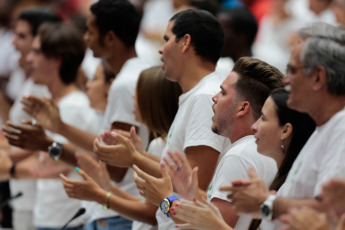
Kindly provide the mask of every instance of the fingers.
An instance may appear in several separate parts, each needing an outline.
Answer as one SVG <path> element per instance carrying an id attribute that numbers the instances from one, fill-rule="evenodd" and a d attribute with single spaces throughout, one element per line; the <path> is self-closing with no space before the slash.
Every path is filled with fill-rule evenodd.
<path id="1" fill-rule="evenodd" d="M 145 185 L 145 181 L 139 177 L 137 173 L 135 171 L 133 174 L 133 178 L 135 183 L 140 195 L 144 197 L 145 197 L 145 191 L 144 193 Z"/>
<path id="2" fill-rule="evenodd" d="M 135 172 L 136 172 L 139 177 L 146 181 L 150 180 L 151 178 L 152 180 L 152 176 L 151 176 L 143 171 L 138 167 L 135 165 L 133 165 L 133 168 Z"/>
<path id="3" fill-rule="evenodd" d="M 250 180 L 259 179 L 259 177 L 254 168 L 252 167 L 250 167 L 249 170 L 249 177 L 252 179 Z"/>
<path id="4" fill-rule="evenodd" d="M 160 170 L 162 174 L 162 177 L 170 180 L 170 176 L 168 170 L 168 169 L 165 163 L 161 163 L 160 166 Z"/>
<path id="5" fill-rule="evenodd" d="M 135 126 L 132 126 L 130 130 L 130 137 L 134 140 L 137 136 Z"/>
<path id="6" fill-rule="evenodd" d="M 183 223 L 185 224 L 181 224 L 175 225 L 175 228 L 184 229 L 195 229 L 193 225 L 190 223 Z"/>

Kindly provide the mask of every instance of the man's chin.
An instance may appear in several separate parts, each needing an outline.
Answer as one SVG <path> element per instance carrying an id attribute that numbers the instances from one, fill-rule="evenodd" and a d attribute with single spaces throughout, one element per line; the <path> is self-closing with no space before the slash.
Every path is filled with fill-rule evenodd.
<path id="1" fill-rule="evenodd" d="M 211 128 L 214 133 L 219 135 L 218 128 L 217 127 L 212 125 L 212 128 Z"/>

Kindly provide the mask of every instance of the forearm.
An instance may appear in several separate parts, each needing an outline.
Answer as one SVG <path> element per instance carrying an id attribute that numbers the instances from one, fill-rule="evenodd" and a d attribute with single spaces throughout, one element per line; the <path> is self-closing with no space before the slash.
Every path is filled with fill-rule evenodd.
<path id="1" fill-rule="evenodd" d="M 59 133 L 63 136 L 67 138 L 69 141 L 82 148 L 88 151 L 93 151 L 93 143 L 95 138 L 97 138 L 97 136 L 93 134 L 82 130 L 68 124 L 64 123 L 62 123 L 62 127 L 59 129 Z"/>
<path id="2" fill-rule="evenodd" d="M 1 106 L 0 112 L 0 116 L 4 124 L 9 118 L 9 112 L 11 108 L 11 104 L 10 103 L 6 98 L 2 92 L 0 92 L 0 108 Z"/>
<path id="3" fill-rule="evenodd" d="M 138 154 L 134 157 L 134 161 L 133 164 L 137 165 L 139 168 L 148 174 L 158 178 L 162 177 L 162 175 L 160 171 L 160 163 L 142 154 Z"/>
<path id="4" fill-rule="evenodd" d="M 13 162 L 17 162 L 22 160 L 32 155 L 33 153 L 32 151 L 28 151 L 23 149 L 18 149 L 20 148 L 16 149 L 11 151 L 9 151 L 9 156 Z"/>
<path id="5" fill-rule="evenodd" d="M 157 225 L 155 214 L 157 208 L 151 204 L 147 202 L 142 202 L 139 197 L 134 200 L 128 200 L 124 198 L 116 196 L 114 193 L 109 200 L 109 208 L 121 214 L 121 215 L 130 219 L 142 222 L 153 225 Z M 96 198 L 96 202 L 103 205 L 105 203 L 107 192 L 101 189 L 95 197 Z"/>
<path id="6" fill-rule="evenodd" d="M 307 199 L 295 199 L 291 198 L 277 197 L 274 202 L 273 205 L 273 215 L 274 219 L 278 219 L 280 216 L 287 213 L 289 209 L 294 208 L 300 208 L 304 206 L 319 210 L 322 210 L 321 203 L 316 200 L 311 198 Z"/>
<path id="7" fill-rule="evenodd" d="M 160 163 L 161 158 L 153 155 L 145 151 L 143 153 L 144 156 L 150 159 L 159 163 Z"/>
<path id="8" fill-rule="evenodd" d="M 136 201 L 138 200 L 138 197 L 137 197 L 125 192 L 116 186 L 115 185 L 111 185 L 111 190 L 112 194 L 116 195 L 117 197 L 122 198 L 127 200 L 131 200 Z"/>

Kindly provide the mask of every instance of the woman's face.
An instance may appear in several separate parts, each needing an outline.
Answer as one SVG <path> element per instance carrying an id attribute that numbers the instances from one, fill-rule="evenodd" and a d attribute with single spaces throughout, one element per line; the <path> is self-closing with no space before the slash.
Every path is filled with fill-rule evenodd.
<path id="1" fill-rule="evenodd" d="M 283 128 L 279 126 L 279 121 L 278 116 L 276 112 L 275 103 L 270 96 L 266 101 L 262 109 L 262 114 L 260 118 L 252 125 L 252 130 L 254 131 L 256 140 L 257 148 L 258 152 L 267 156 L 274 158 L 274 155 L 281 152 L 280 148 L 281 144 L 280 136 Z"/>
<path id="2" fill-rule="evenodd" d="M 89 98 L 91 107 L 97 110 L 104 111 L 107 103 L 107 96 L 111 82 L 110 83 L 106 83 L 102 64 L 100 63 L 97 68 L 96 71 L 94 78 L 86 83 L 87 94 Z"/>
<path id="3" fill-rule="evenodd" d="M 141 116 L 138 104 L 137 96 L 136 92 L 134 96 L 133 95 L 134 101 L 134 108 L 133 113 L 135 116 L 135 120 L 139 122 L 142 122 Z"/>

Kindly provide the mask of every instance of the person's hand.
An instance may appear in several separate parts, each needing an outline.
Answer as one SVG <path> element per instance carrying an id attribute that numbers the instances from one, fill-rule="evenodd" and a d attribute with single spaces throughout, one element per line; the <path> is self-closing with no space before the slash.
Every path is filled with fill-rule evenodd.
<path id="1" fill-rule="evenodd" d="M 336 230 L 345 230 L 345 212 L 341 217 L 337 225 Z"/>
<path id="2" fill-rule="evenodd" d="M 0 180 L 5 181 L 3 180 L 8 180 L 10 177 L 10 170 L 12 166 L 13 163 L 9 156 L 6 152 L 2 151 L 0 151 Z"/>
<path id="3" fill-rule="evenodd" d="M 40 125 L 44 128 L 54 133 L 59 133 L 63 123 L 61 119 L 59 109 L 56 103 L 51 99 L 43 98 L 44 99 L 31 95 L 30 96 L 24 97 L 22 98 L 21 102 L 24 106 L 23 110 L 30 115 L 35 118 Z"/>
<path id="4" fill-rule="evenodd" d="M 120 134 L 125 137 L 129 139 L 133 144 L 138 152 L 143 153 L 142 141 L 140 137 L 136 134 L 136 131 L 134 126 L 132 126 L 129 132 L 123 130 L 115 129 L 111 131 L 106 131 L 105 133 L 101 134 L 101 138 L 104 143 L 108 145 L 116 145 L 121 143 L 121 140 L 118 140 L 118 138 L 117 134 Z"/>
<path id="5" fill-rule="evenodd" d="M 224 186 L 220 187 L 220 191 L 229 192 L 228 198 L 229 198 L 233 207 L 238 213 L 257 214 L 260 212 L 260 206 L 268 197 L 271 193 L 265 183 L 257 174 L 253 168 L 249 168 L 249 174 L 250 180 L 238 180 L 232 181 L 232 185 Z"/>
<path id="6" fill-rule="evenodd" d="M 194 201 L 186 201 L 176 202 L 171 209 L 172 215 L 182 221 L 186 223 L 176 225 L 176 228 L 185 229 L 203 229 L 208 230 L 212 229 L 227 230 L 232 230 L 224 221 L 221 214 L 216 206 L 208 202 L 204 199 L 201 201 L 195 199 Z"/>
<path id="7" fill-rule="evenodd" d="M 304 229 L 313 230 L 328 230 L 333 229 L 328 225 L 327 221 L 327 217 L 326 213 L 322 213 L 308 207 L 303 207 L 299 209 L 292 209 L 286 214 L 283 215 L 278 219 L 287 225 L 280 229 L 283 230 L 306 230 Z"/>
<path id="8" fill-rule="evenodd" d="M 5 126 L 4 124 L 2 128 L 4 135 L 7 139 L 10 145 L 16 146 L 25 149 L 33 151 L 38 151 L 40 150 L 47 151 L 48 146 L 54 141 L 46 135 L 44 130 L 39 124 L 32 125 L 32 121 L 27 120 L 22 122 L 22 124 L 17 125 L 9 121 L 8 120 Z"/>
<path id="9" fill-rule="evenodd" d="M 76 153 L 77 162 L 79 167 L 85 171 L 89 176 L 101 186 L 104 190 L 109 191 L 111 186 L 111 182 L 109 174 L 106 168 L 106 165 L 102 162 L 98 162 L 95 158 L 90 155 L 86 153 Z"/>
<path id="10" fill-rule="evenodd" d="M 60 177 L 62 181 L 66 193 L 70 198 L 81 199 L 79 200 L 97 201 L 97 196 L 98 198 L 101 194 L 105 192 L 87 173 L 82 170 L 78 168 L 76 168 L 78 174 L 82 176 L 84 180 L 72 180 L 61 174 Z"/>
<path id="11" fill-rule="evenodd" d="M 173 189 L 172 184 L 166 165 L 163 163 L 160 164 L 160 169 L 162 174 L 162 178 L 157 178 L 150 175 L 144 172 L 135 165 L 133 165 L 133 170 L 134 168 L 135 172 L 133 176 L 138 190 L 141 196 L 145 197 L 148 200 L 153 204 L 157 206 L 159 206 L 161 201 L 162 200 L 166 197 L 172 195 L 173 193 Z"/>
<path id="12" fill-rule="evenodd" d="M 191 200 L 197 196 L 198 190 L 198 177 L 197 173 L 198 169 L 196 166 L 192 171 L 189 161 L 178 152 L 172 153 L 168 150 L 168 154 L 171 159 L 163 158 L 163 159 L 168 169 L 169 175 L 173 183 L 174 188 L 176 192 L 186 199 Z"/>
<path id="13" fill-rule="evenodd" d="M 321 199 L 321 203 L 323 204 L 327 211 L 335 212 L 338 217 L 340 217 L 344 212 L 345 214 L 345 193 L 344 195 L 345 187 L 345 180 L 341 179 L 338 179 L 334 178 L 322 185 Z"/>
<path id="14" fill-rule="evenodd" d="M 95 139 L 94 144 L 94 152 L 99 160 L 103 161 L 107 164 L 118 167 L 126 168 L 131 167 L 134 162 L 134 161 L 136 154 L 141 154 L 136 151 L 136 150 L 134 146 L 131 141 L 127 138 L 120 134 L 117 134 L 117 139 L 120 143 L 116 145 L 105 145 L 101 144 L 99 139 L 97 138 Z"/>

